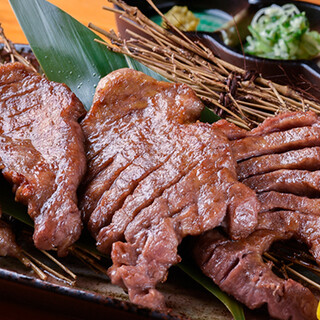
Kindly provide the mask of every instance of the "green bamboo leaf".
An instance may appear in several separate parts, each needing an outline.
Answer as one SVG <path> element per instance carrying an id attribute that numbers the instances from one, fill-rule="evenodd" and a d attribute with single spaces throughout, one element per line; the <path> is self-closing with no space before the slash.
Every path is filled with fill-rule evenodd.
<path id="1" fill-rule="evenodd" d="M 201 114 L 200 119 L 200 121 L 204 122 L 213 123 L 221 119 L 218 115 L 216 115 L 213 111 L 206 107 L 205 107 Z"/>
<path id="2" fill-rule="evenodd" d="M 220 290 L 220 288 L 214 284 L 212 280 L 205 276 L 192 262 L 187 260 L 187 262 L 184 261 L 178 264 L 178 267 L 194 280 L 202 286 L 220 300 L 227 308 L 230 312 L 234 318 L 234 320 L 245 320 L 244 312 L 242 306 L 235 300 L 224 292 Z"/>

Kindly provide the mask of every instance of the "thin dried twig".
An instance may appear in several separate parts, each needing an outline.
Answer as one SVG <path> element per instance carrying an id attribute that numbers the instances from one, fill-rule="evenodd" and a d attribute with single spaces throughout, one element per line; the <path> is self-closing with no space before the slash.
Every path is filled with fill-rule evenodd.
<path id="1" fill-rule="evenodd" d="M 264 252 L 264 257 L 265 257 L 275 263 L 280 264 L 283 269 L 289 272 L 305 282 L 319 290 L 320 290 L 320 285 L 309 278 L 300 273 L 289 266 L 280 262 L 280 261 L 271 254 L 266 252 L 265 254 Z"/>
<path id="2" fill-rule="evenodd" d="M 284 259 L 282 260 L 288 261 L 291 263 L 302 266 L 303 267 L 312 271 L 320 274 L 320 267 L 319 267 L 315 265 L 302 260 L 300 260 L 296 258 L 292 258 L 288 256 L 283 255 L 283 256 L 278 255 L 273 252 L 272 251 L 272 255 L 277 258 L 280 259 Z"/>
<path id="3" fill-rule="evenodd" d="M 48 252 L 44 250 L 39 250 L 45 255 L 57 265 L 64 271 L 68 274 L 75 280 L 77 277 L 74 273 L 60 262 L 49 253 Z"/>
<path id="4" fill-rule="evenodd" d="M 108 275 L 107 273 L 107 269 L 102 266 L 94 259 L 86 254 L 86 252 L 83 252 L 82 249 L 73 247 L 71 249 L 72 254 L 77 257 L 79 258 L 95 270 L 100 272 L 106 275 Z"/>
<path id="5" fill-rule="evenodd" d="M 101 256 L 85 248 L 81 247 L 80 247 L 75 244 L 76 247 L 81 250 L 87 254 L 91 256 L 95 259 L 99 261 L 101 260 Z"/>
<path id="6" fill-rule="evenodd" d="M 25 251 L 22 252 L 27 256 L 36 264 L 41 268 L 45 270 L 50 274 L 54 276 L 60 280 L 64 281 L 73 286 L 75 285 L 75 281 L 70 279 L 59 273 L 42 262 L 38 259 L 32 256 L 32 255 Z M 44 280 L 46 280 L 45 278 Z"/>
<path id="7" fill-rule="evenodd" d="M 29 258 L 30 255 L 27 252 L 23 251 L 22 252 L 20 261 L 27 267 L 30 267 L 36 274 L 41 280 L 47 280 L 47 275 L 36 265 L 32 262 Z"/>
<path id="8" fill-rule="evenodd" d="M 1 23 L 0 26 L 0 43 L 2 39 L 3 44 L 4 42 L 4 47 L 10 56 L 12 62 L 18 61 L 30 68 L 35 72 L 37 72 L 37 71 L 33 65 L 26 59 L 20 54 L 18 53 L 13 44 L 10 40 L 9 41 L 5 35 L 4 30 L 1 26 Z"/>

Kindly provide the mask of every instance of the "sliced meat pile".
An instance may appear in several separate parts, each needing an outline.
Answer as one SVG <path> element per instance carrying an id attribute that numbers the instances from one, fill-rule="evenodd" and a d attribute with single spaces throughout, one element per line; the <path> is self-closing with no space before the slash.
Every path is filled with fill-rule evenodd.
<path id="1" fill-rule="evenodd" d="M 266 230 L 262 229 L 254 232 L 247 238 L 236 241 L 229 240 L 216 229 L 209 231 L 202 236 L 200 238 L 196 245 L 195 254 L 196 259 L 203 272 L 209 277 L 224 291 L 233 296 L 248 307 L 252 309 L 258 308 L 267 305 L 270 316 L 276 319 L 295 320 L 317 320 L 316 314 L 318 301 L 311 292 L 311 291 L 299 283 L 291 279 L 284 280 L 275 275 L 271 269 L 271 265 L 264 263 L 262 255 L 270 246 L 275 241 L 289 239 L 297 231 L 289 228 L 286 230 Z M 277 219 L 277 213 L 269 213 L 266 217 L 262 217 L 262 219 Z M 297 217 L 292 217 L 293 220 Z"/>
<path id="2" fill-rule="evenodd" d="M 112 254 L 113 265 L 108 271 L 112 282 L 128 289 L 130 300 L 138 304 L 153 308 L 164 308 L 164 298 L 155 288 L 158 282 L 165 281 L 169 267 L 180 261 L 177 251 L 178 245 L 186 235 L 196 235 L 220 225 L 226 215 L 230 233 L 236 238 L 244 237 L 254 230 L 257 222 L 258 202 L 253 191 L 237 181 L 234 161 L 227 137 L 218 129 L 209 124 L 195 122 L 204 108 L 191 89 L 184 85 L 157 81 L 139 72 L 128 69 L 122 69 L 112 73 L 100 81 L 94 99 L 93 106 L 81 124 L 86 138 L 86 149 L 88 161 L 88 173 L 84 182 L 80 206 L 83 211 L 83 216 L 96 239 L 99 251 Z"/>
<path id="3" fill-rule="evenodd" d="M 77 206 L 76 190 L 85 171 L 86 162 L 83 144 L 83 134 L 77 120 L 84 115 L 85 111 L 81 103 L 65 85 L 51 82 L 40 76 L 19 63 L 0 65 L 0 168 L 5 178 L 13 184 L 16 200 L 28 206 L 28 213 L 33 218 L 35 226 L 34 236 L 33 236 L 36 247 L 47 250 L 57 248 L 58 254 L 62 255 L 66 254 L 68 247 L 77 240 L 81 232 L 82 225 L 80 212 Z"/>
<path id="4" fill-rule="evenodd" d="M 202 236 L 195 249 L 195 255 L 200 266 L 207 275 L 224 290 L 252 309 L 267 304 L 270 315 L 278 319 L 316 319 L 316 311 L 317 301 L 311 292 L 292 280 L 282 280 L 273 274 L 270 267 L 263 262 L 261 255 L 275 241 L 288 239 L 292 237 L 307 244 L 316 261 L 320 266 L 320 189 L 318 181 L 320 166 L 320 156 L 319 152 L 320 140 L 320 123 L 319 118 L 314 112 L 290 112 L 267 120 L 258 127 L 250 132 L 246 132 L 225 121 L 219 121 L 216 126 L 224 131 L 231 141 L 233 153 L 238 162 L 238 179 L 257 192 L 261 205 L 258 225 L 255 232 L 247 238 L 239 241 L 229 240 L 216 231 Z"/>

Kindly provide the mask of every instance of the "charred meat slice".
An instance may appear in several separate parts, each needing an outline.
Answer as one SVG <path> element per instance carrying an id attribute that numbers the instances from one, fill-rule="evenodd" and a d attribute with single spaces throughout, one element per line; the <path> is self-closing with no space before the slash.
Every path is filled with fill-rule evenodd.
<path id="1" fill-rule="evenodd" d="M 86 137 L 86 148 L 89 170 L 82 187 L 81 208 L 92 234 L 96 237 L 99 250 L 106 253 L 111 252 L 113 264 L 109 271 L 112 281 L 128 289 L 130 299 L 136 303 L 153 308 L 164 308 L 163 296 L 154 288 L 161 281 L 165 281 L 169 267 L 180 260 L 176 249 L 185 235 L 197 235 L 218 225 L 226 218 L 229 222 L 230 233 L 236 238 L 246 236 L 253 230 L 256 224 L 259 205 L 253 191 L 237 181 L 236 177 L 235 162 L 232 156 L 227 137 L 218 129 L 208 124 L 196 122 L 203 108 L 202 104 L 188 86 L 157 81 L 139 72 L 128 69 L 123 69 L 111 73 L 99 83 L 91 110 L 81 123 Z"/>
<path id="2" fill-rule="evenodd" d="M 47 250 L 57 248 L 60 255 L 66 254 L 68 247 L 77 240 L 80 234 L 82 225 L 80 212 L 77 206 L 77 200 L 76 191 L 85 170 L 86 162 L 83 144 L 83 134 L 77 120 L 84 115 L 85 111 L 81 103 L 65 85 L 51 82 L 28 69 L 20 63 L 4 65 L 0 67 L 0 167 L 5 178 L 13 184 L 13 189 L 16 195 L 16 200 L 21 202 L 28 206 L 28 212 L 35 222 L 34 243 L 38 248 Z"/>
<path id="3" fill-rule="evenodd" d="M 270 265 L 265 264 L 262 258 L 262 253 L 266 251 L 274 241 L 289 239 L 294 234 L 290 230 L 260 230 L 256 231 L 247 238 L 236 241 L 229 240 L 216 230 L 209 231 L 201 236 L 196 246 L 195 255 L 197 262 L 205 274 L 212 279 L 223 290 L 232 295 L 238 300 L 252 309 L 258 308 L 266 304 L 270 315 L 276 319 L 289 320 L 316 320 L 317 300 L 309 289 L 290 279 L 286 280 L 277 277 L 272 271 Z"/>

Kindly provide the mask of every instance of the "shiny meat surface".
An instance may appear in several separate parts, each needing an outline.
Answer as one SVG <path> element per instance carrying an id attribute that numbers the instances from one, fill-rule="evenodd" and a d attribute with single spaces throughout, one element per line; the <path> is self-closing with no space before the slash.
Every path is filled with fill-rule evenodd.
<path id="1" fill-rule="evenodd" d="M 237 171 L 239 179 L 243 179 L 252 176 L 270 172 L 281 169 L 294 169 L 317 170 L 320 166 L 320 147 L 313 147 L 311 148 L 304 148 L 296 150 L 291 150 L 283 153 L 277 154 L 268 154 L 263 156 L 251 158 L 245 161 L 239 162 Z"/>
<path id="2" fill-rule="evenodd" d="M 287 320 L 317 320 L 316 313 L 318 301 L 311 292 L 311 291 L 292 279 L 285 280 L 280 278 L 273 273 L 270 265 L 263 262 L 262 255 L 270 246 L 275 241 L 289 239 L 293 233 L 289 226 L 283 230 L 257 230 L 248 237 L 235 242 L 228 239 L 216 230 L 209 231 L 201 237 L 196 246 L 195 255 L 196 260 L 203 272 L 209 277 L 223 290 L 252 309 L 258 308 L 266 304 L 270 315 L 276 319 Z M 272 218 L 276 213 L 271 213 L 268 218 Z"/>
<path id="3" fill-rule="evenodd" d="M 320 198 L 311 199 L 307 197 L 299 196 L 288 193 L 282 193 L 274 191 L 267 192 L 261 193 L 258 196 L 258 197 L 262 205 L 261 208 L 261 212 L 264 212 L 277 209 L 284 210 L 297 210 L 302 213 L 306 214 L 315 215 L 320 215 Z"/>
<path id="4" fill-rule="evenodd" d="M 195 248 L 195 253 L 198 262 L 203 271 L 224 290 L 252 309 L 267 304 L 270 315 L 275 318 L 284 320 L 293 319 L 299 320 L 316 319 L 316 313 L 317 301 L 310 291 L 294 281 L 280 279 L 273 273 L 270 267 L 263 262 L 261 254 L 275 241 L 293 238 L 305 243 L 320 266 L 320 199 L 319 185 L 320 153 L 318 132 L 319 128 L 319 117 L 313 112 L 296 112 L 281 114 L 273 118 L 268 119 L 254 130 L 246 132 L 225 121 L 219 121 L 216 126 L 225 133 L 232 142 L 232 150 L 238 162 L 237 172 L 239 180 L 257 192 L 261 207 L 259 215 L 259 221 L 255 231 L 248 238 L 237 241 L 231 241 L 217 231 L 212 231 L 201 237 Z"/>
<path id="5" fill-rule="evenodd" d="M 273 118 L 268 119 L 254 130 L 246 132 L 225 121 L 220 121 L 215 124 L 219 129 L 225 132 L 232 144 L 232 149 L 234 156 L 238 161 L 237 172 L 239 180 L 257 192 L 261 207 L 259 215 L 259 221 L 255 231 L 248 238 L 235 241 L 230 240 L 215 230 L 209 232 L 201 237 L 195 248 L 195 255 L 202 270 L 223 290 L 227 292 L 251 308 L 257 308 L 267 304 L 270 315 L 277 319 L 294 319 L 299 320 L 316 319 L 317 300 L 310 291 L 292 280 L 284 280 L 277 277 L 268 265 L 264 263 L 261 256 L 270 246 L 275 241 L 295 238 L 299 241 L 307 244 L 316 261 L 320 265 L 320 202 L 319 172 L 320 168 L 319 127 L 319 118 L 314 112 L 291 112 L 281 114 Z"/>
<path id="6" fill-rule="evenodd" d="M 298 111 L 296 112 L 286 112 L 278 114 L 277 116 L 268 118 L 256 128 L 247 133 L 247 136 L 262 136 L 270 133 L 290 130 L 290 129 L 308 126 L 311 126 L 319 122 L 318 117 L 313 111 L 303 112 Z"/>
<path id="7" fill-rule="evenodd" d="M 320 146 L 320 127 L 316 126 L 312 126 L 310 127 L 303 127 L 293 128 L 286 131 L 275 132 L 261 136 L 249 136 L 240 140 L 236 140 L 232 142 L 232 148 L 236 156 L 237 161 L 247 159 L 253 157 L 267 154 L 280 153 L 290 150 L 301 149 L 307 147 Z"/>
<path id="8" fill-rule="evenodd" d="M 0 222 L 0 256 L 6 256 L 19 257 L 21 253 L 21 251 L 15 241 L 15 237 L 9 225 L 3 221 L 1 219 Z"/>
<path id="9" fill-rule="evenodd" d="M 313 112 L 289 112 L 287 113 L 282 113 L 274 117 L 268 118 L 256 128 L 250 131 L 244 130 L 225 120 L 221 120 L 216 123 L 215 122 L 215 126 L 220 128 L 227 136 L 229 140 L 236 140 L 241 139 L 247 137 L 257 137 L 265 135 L 270 133 L 284 131 L 294 128 L 302 127 L 307 126 L 312 126 L 318 122 L 318 116 Z"/>
<path id="10" fill-rule="evenodd" d="M 256 216 L 259 206 L 253 191 L 237 181 L 234 162 L 227 137 L 218 129 L 208 124 L 196 122 L 203 107 L 191 89 L 184 85 L 157 81 L 139 72 L 128 69 L 123 69 L 114 72 L 102 79 L 97 88 L 92 108 L 81 124 L 85 133 L 88 163 L 88 172 L 83 187 L 83 193 L 80 203 L 84 216 L 92 233 L 96 238 L 99 251 L 112 254 L 113 265 L 108 271 L 112 281 L 128 289 L 130 300 L 138 304 L 159 309 L 164 308 L 164 298 L 155 288 L 158 283 L 166 280 L 168 268 L 181 260 L 176 249 L 185 235 L 197 235 L 218 225 L 225 219 L 229 222 L 229 230 L 234 237 L 247 236 L 255 227 L 257 220 Z"/>
<path id="11" fill-rule="evenodd" d="M 243 183 L 252 189 L 259 193 L 270 191 L 285 192 L 289 193 L 303 196 L 316 197 L 320 197 L 320 171 L 296 170 L 278 170 L 274 171 L 264 174 L 256 175 L 243 180 Z"/>
<path id="12" fill-rule="evenodd" d="M 28 206 L 28 212 L 35 222 L 34 243 L 38 248 L 48 250 L 56 247 L 60 255 L 66 254 L 68 247 L 78 239 L 81 231 L 81 215 L 77 205 L 76 190 L 85 171 L 86 161 L 83 146 L 83 134 L 77 120 L 85 111 L 82 105 L 75 96 L 65 85 L 51 82 L 31 71 L 21 64 L 17 63 L 0 66 L 0 168 L 5 178 L 12 183 L 16 199 Z"/>
<path id="13" fill-rule="evenodd" d="M 258 226 L 256 230 L 268 230 L 286 233 L 290 232 L 294 238 L 304 243 L 308 246 L 311 253 L 315 259 L 320 266 L 320 217 L 317 215 L 308 214 L 304 214 L 298 211 L 279 210 L 277 211 L 272 211 L 268 212 L 260 213 Z"/>

